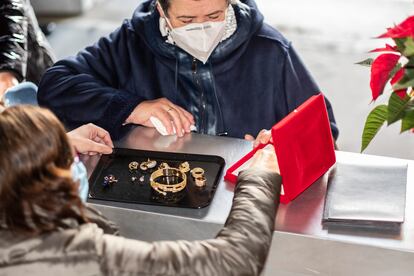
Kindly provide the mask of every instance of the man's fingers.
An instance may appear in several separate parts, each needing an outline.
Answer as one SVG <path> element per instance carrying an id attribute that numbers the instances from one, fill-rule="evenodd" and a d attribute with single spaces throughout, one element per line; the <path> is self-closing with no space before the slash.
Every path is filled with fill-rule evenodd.
<path id="1" fill-rule="evenodd" d="M 182 137 L 183 135 L 183 125 L 181 121 L 181 118 L 178 112 L 173 107 L 169 107 L 167 111 L 171 118 L 174 123 L 176 132 L 176 134 L 178 137 Z"/>
<path id="2" fill-rule="evenodd" d="M 190 123 L 194 125 L 195 123 L 194 116 L 186 110 L 184 108 L 177 106 L 183 113 L 186 118 L 190 121 Z"/>
<path id="3" fill-rule="evenodd" d="M 156 113 L 152 114 L 154 115 L 154 117 L 158 118 L 165 127 L 168 135 L 172 135 L 173 133 L 173 124 L 172 124 L 170 115 L 163 109 L 159 109 Z"/>
<path id="4" fill-rule="evenodd" d="M 177 106 L 176 110 L 180 116 L 184 131 L 188 133 L 191 132 L 190 127 L 192 123 L 191 122 L 186 116 L 182 109 Z"/>

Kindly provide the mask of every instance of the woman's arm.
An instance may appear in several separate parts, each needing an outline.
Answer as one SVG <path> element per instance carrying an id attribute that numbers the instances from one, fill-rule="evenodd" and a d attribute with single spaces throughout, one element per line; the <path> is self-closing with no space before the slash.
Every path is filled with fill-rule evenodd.
<path id="1" fill-rule="evenodd" d="M 102 258 L 101 263 L 102 269 L 110 274 L 127 273 L 142 275 L 259 275 L 263 268 L 271 243 L 278 200 L 280 192 L 281 178 L 277 173 L 254 168 L 245 171 L 240 174 L 233 201 L 233 205 L 229 216 L 224 226 L 215 239 L 191 242 L 187 241 L 156 242 L 152 243 L 137 241 L 106 235 L 98 242 L 98 250 Z"/>

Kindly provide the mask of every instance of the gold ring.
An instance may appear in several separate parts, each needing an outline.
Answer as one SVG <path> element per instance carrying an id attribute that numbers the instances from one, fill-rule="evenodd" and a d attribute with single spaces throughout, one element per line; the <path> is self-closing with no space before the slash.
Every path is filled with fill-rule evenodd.
<path id="1" fill-rule="evenodd" d="M 195 179 L 195 184 L 196 186 L 202 188 L 200 187 L 205 187 L 206 185 L 206 179 L 203 175 L 203 177 L 199 177 Z"/>
<path id="2" fill-rule="evenodd" d="M 129 164 L 129 170 L 132 172 L 137 170 L 139 166 L 139 163 L 135 161 L 131 162 Z"/>
<path id="3" fill-rule="evenodd" d="M 165 196 L 166 196 L 168 192 L 172 193 L 176 193 L 182 191 L 186 187 L 187 183 L 187 179 L 186 174 L 175 168 L 170 168 L 166 169 L 160 169 L 152 173 L 150 179 L 150 184 L 153 189 L 157 192 Z M 162 178 L 160 177 L 164 177 L 166 183 L 162 183 L 158 182 L 158 178 Z M 179 182 L 173 184 L 169 182 Z"/>
<path id="4" fill-rule="evenodd" d="M 196 178 L 203 177 L 205 173 L 204 169 L 197 167 L 199 168 L 195 168 L 190 171 L 193 177 Z"/>
<path id="5" fill-rule="evenodd" d="M 148 169 L 147 163 L 146 162 L 142 162 L 144 163 L 141 163 L 140 168 L 142 171 L 147 171 Z"/>

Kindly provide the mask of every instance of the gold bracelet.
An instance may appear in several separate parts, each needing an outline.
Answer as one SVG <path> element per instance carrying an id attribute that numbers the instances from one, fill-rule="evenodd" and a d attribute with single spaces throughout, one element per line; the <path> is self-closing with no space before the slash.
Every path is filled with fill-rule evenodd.
<path id="1" fill-rule="evenodd" d="M 157 192 L 166 196 L 168 192 L 172 193 L 176 193 L 181 191 L 186 187 L 187 183 L 187 178 L 186 174 L 175 168 L 168 168 L 166 169 L 160 169 L 152 173 L 150 179 L 150 183 L 152 188 Z M 183 179 L 178 183 L 174 184 L 170 184 L 169 182 L 169 178 L 178 178 Z M 157 178 L 161 178 L 159 177 L 165 177 L 167 180 L 167 184 L 157 182 Z"/>

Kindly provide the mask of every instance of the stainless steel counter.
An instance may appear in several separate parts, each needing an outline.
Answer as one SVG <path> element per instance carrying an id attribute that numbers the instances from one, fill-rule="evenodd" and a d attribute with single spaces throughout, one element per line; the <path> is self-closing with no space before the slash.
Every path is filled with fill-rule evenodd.
<path id="1" fill-rule="evenodd" d="M 271 275 L 414 275 L 414 201 L 409 199 L 414 199 L 414 161 L 404 160 L 342 152 L 337 152 L 337 161 L 341 163 L 399 163 L 408 164 L 406 219 L 399 233 L 365 231 L 353 229 L 333 232 L 323 228 L 321 221 L 327 184 L 327 176 L 321 179 L 294 201 L 286 205 L 279 205 L 272 247 L 264 274 Z M 210 206 L 199 210 L 153 206 L 92 200 L 92 204 L 121 226 L 121 233 L 127 237 L 151 241 L 181 239 L 193 240 L 213 237 L 224 223 L 230 211 L 233 195 L 233 184 L 222 181 L 219 185 L 214 198 Z M 191 134 L 180 139 L 173 137 L 162 137 L 153 129 L 135 128 L 122 140 L 116 143 L 116 147 L 160 151 L 220 155 L 226 160 L 226 168 L 252 149 L 251 143 L 238 139 Z M 98 157 L 84 158 L 90 174 L 96 165 Z"/>

